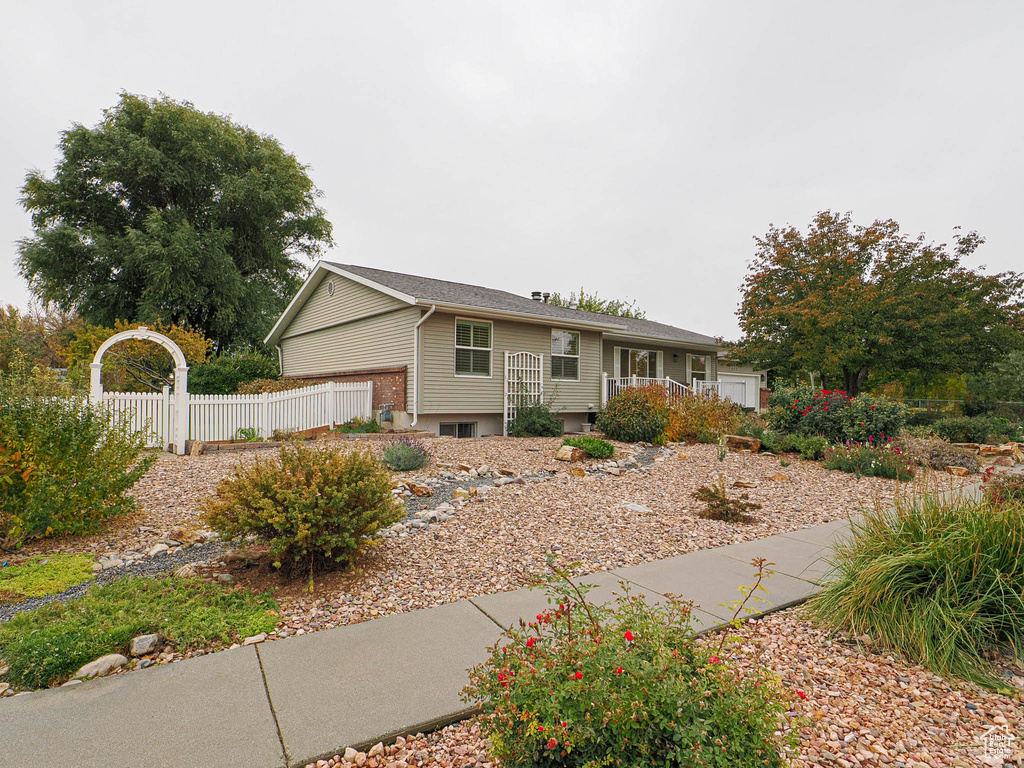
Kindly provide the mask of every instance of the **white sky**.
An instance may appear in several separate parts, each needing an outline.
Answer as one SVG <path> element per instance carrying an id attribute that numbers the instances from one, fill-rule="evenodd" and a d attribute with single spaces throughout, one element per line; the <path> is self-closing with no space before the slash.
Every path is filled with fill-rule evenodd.
<path id="1" fill-rule="evenodd" d="M 1024 79 L 1024 4 L 1017 2 L 669 2 L 265 2 L 0 2 L 0 302 L 26 305 L 30 295 L 14 264 L 16 240 L 30 234 L 30 220 L 17 201 L 27 168 L 53 169 L 59 132 L 76 122 L 94 126 L 122 91 L 184 99 L 276 137 L 310 169 L 335 232 L 334 260 L 490 286 L 528 295 L 531 290 L 570 292 L 582 284 L 606 297 L 638 299 L 650 318 L 729 339 L 739 335 L 734 314 L 753 240 L 772 224 L 805 227 L 818 209 L 852 210 L 858 223 L 894 217 L 907 232 L 947 242 L 956 224 L 988 238 L 971 263 L 999 270 L 1024 268 L 1018 229 L 1024 197 L 1021 84 Z"/>

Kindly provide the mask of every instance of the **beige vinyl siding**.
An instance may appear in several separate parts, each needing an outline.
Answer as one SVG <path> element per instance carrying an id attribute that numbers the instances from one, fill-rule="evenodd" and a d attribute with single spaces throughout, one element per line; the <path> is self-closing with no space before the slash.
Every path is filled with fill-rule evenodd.
<path id="1" fill-rule="evenodd" d="M 663 371 L 665 376 L 677 382 L 689 385 L 686 367 L 686 353 L 706 355 L 708 359 L 708 380 L 717 380 L 717 366 L 715 353 L 646 342 L 631 342 L 605 339 L 604 344 L 604 354 L 603 371 L 610 377 L 615 376 L 615 351 L 617 347 L 626 348 L 635 348 L 661 351 L 663 355 Z M 673 359 L 673 355 L 677 355 L 677 359 Z"/>
<path id="2" fill-rule="evenodd" d="M 436 313 L 421 326 L 421 375 L 419 408 L 422 413 L 501 413 L 504 407 L 504 352 L 527 352 L 544 355 L 544 381 L 545 399 L 557 410 L 576 412 L 600 408 L 601 342 L 597 332 L 580 331 L 580 381 L 551 381 L 551 330 L 559 326 L 493 320 L 491 377 L 454 376 L 454 349 L 456 314 Z M 457 316 L 469 320 L 488 320 L 467 314 Z"/>
<path id="3" fill-rule="evenodd" d="M 414 372 L 413 339 L 414 327 L 420 316 L 420 308 L 407 306 L 402 309 L 337 325 L 296 336 L 286 336 L 280 343 L 285 376 L 302 376 L 377 368 L 407 366 L 407 403 L 411 403 L 411 388 Z"/>
<path id="4" fill-rule="evenodd" d="M 336 274 L 325 272 L 320 282 L 283 333 L 284 338 L 290 337 L 358 319 L 410 306 L 388 295 Z M 332 281 L 334 285 L 334 294 L 329 296 L 328 286 Z"/>

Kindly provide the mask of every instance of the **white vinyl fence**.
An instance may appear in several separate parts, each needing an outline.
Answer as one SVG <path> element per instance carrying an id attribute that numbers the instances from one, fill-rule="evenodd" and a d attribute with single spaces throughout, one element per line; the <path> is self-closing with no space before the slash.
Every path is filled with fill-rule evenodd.
<path id="1" fill-rule="evenodd" d="M 206 442 L 225 441 L 237 438 L 241 429 L 254 429 L 262 438 L 271 438 L 275 431 L 292 432 L 345 423 L 355 418 L 370 420 L 373 416 L 373 382 L 328 382 L 324 384 L 289 391 L 254 395 L 188 395 L 188 438 Z M 165 448 L 174 441 L 174 427 L 175 397 L 166 387 L 162 394 L 103 392 L 102 401 L 116 419 L 129 419 L 133 429 L 147 433 L 147 446 Z"/>

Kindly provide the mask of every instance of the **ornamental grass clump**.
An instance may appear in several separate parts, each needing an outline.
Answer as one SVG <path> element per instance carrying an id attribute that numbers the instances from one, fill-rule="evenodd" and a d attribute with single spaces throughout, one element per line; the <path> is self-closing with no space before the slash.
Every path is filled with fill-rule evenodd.
<path id="1" fill-rule="evenodd" d="M 588 457 L 598 459 L 605 459 L 613 457 L 615 452 L 614 446 L 610 443 L 604 440 L 598 438 L 586 436 L 568 437 L 564 439 L 562 445 L 566 445 L 584 450 Z"/>
<path id="2" fill-rule="evenodd" d="M 602 608 L 585 602 L 586 588 L 576 586 L 560 574 L 548 581 L 549 609 L 505 633 L 491 651 L 491 658 L 471 671 L 463 696 L 468 703 L 481 702 L 485 715 L 481 722 L 494 754 L 508 768 L 558 766 L 672 765 L 685 766 L 783 766 L 786 743 L 777 735 L 787 707 L 775 677 L 763 667 L 741 673 L 725 658 L 721 645 L 709 647 L 695 641 L 689 604 L 674 600 L 655 606 L 625 591 Z"/>
<path id="3" fill-rule="evenodd" d="M 893 507 L 878 506 L 852 522 L 852 539 L 836 547 L 828 583 L 810 603 L 812 614 L 823 624 L 859 635 L 864 635 L 943 676 L 954 675 L 987 687 L 1003 690 L 1007 687 L 988 663 L 988 655 L 999 650 L 1020 658 L 1024 633 L 1024 502 L 1018 499 L 1004 503 L 975 499 L 961 494 L 945 497 L 927 494 L 899 495 Z"/>
<path id="4" fill-rule="evenodd" d="M 402 472 L 421 469 L 429 463 L 431 456 L 429 451 L 422 442 L 414 438 L 402 437 L 392 441 L 384 448 L 382 457 L 384 462 L 394 471 Z"/>
<path id="5" fill-rule="evenodd" d="M 278 460 L 257 459 L 251 466 L 236 468 L 234 475 L 221 481 L 214 496 L 205 502 L 208 523 L 225 538 L 252 536 L 269 545 L 275 566 L 289 572 L 307 569 L 311 575 L 315 571 L 352 565 L 360 549 L 375 533 L 403 518 L 403 507 L 392 496 L 392 482 L 390 472 L 367 451 L 339 452 L 326 448 L 296 446 L 282 448 Z"/>

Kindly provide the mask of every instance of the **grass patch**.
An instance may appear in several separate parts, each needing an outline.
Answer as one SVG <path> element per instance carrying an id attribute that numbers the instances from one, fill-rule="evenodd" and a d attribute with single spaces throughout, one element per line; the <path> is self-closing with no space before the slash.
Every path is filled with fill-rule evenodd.
<path id="1" fill-rule="evenodd" d="M 582 436 L 578 437 L 568 437 L 564 439 L 562 444 L 577 448 L 584 450 L 588 457 L 599 459 L 605 459 L 613 457 L 615 452 L 614 446 L 610 443 L 604 440 L 598 438 L 587 436 Z"/>
<path id="2" fill-rule="evenodd" d="M 1007 690 L 987 660 L 994 651 L 1007 652 L 1019 659 L 1024 639 L 1024 501 L 997 503 L 954 496 L 948 499 L 927 495 L 899 497 L 892 509 L 877 508 L 852 524 L 852 540 L 836 548 L 830 582 L 809 604 L 815 618 L 826 625 L 869 636 L 939 674 L 954 675 L 992 689 Z"/>
<path id="3" fill-rule="evenodd" d="M 0 605 L 19 602 L 27 598 L 40 597 L 60 592 L 67 588 L 90 580 L 93 576 L 92 566 L 93 556 L 81 554 L 53 554 L 33 557 L 24 564 L 0 568 Z"/>
<path id="4" fill-rule="evenodd" d="M 11 666 L 5 680 L 18 688 L 40 688 L 60 683 L 71 677 L 84 664 L 107 653 L 126 652 L 131 639 L 140 634 L 158 632 L 173 643 L 179 651 L 219 642 L 228 642 L 275 629 L 277 604 L 267 595 L 254 596 L 249 592 L 236 592 L 196 579 L 165 578 L 161 579 L 128 578 L 92 590 L 84 597 L 66 604 L 52 603 L 17 615 L 0 626 L 0 657 Z"/>

